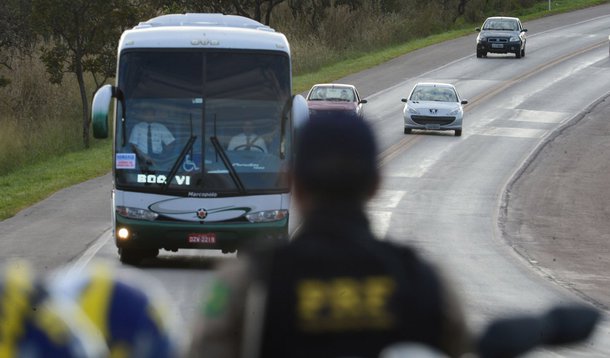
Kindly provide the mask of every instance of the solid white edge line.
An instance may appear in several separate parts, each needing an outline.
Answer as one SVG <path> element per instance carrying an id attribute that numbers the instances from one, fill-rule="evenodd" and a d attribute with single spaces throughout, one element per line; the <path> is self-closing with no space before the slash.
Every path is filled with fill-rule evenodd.
<path id="1" fill-rule="evenodd" d="M 69 269 L 67 271 L 68 275 L 76 274 L 80 273 L 93 259 L 100 249 L 110 241 L 112 236 L 110 229 L 104 232 L 100 236 L 73 264 L 69 265 Z"/>

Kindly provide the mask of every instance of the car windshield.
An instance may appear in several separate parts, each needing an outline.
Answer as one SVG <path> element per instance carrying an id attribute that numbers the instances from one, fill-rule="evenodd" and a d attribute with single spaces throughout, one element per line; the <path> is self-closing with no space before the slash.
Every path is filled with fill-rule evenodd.
<path id="1" fill-rule="evenodd" d="M 495 19 L 491 20 L 487 20 L 483 26 L 483 30 L 488 30 L 509 31 L 516 31 L 518 30 L 518 26 L 517 22 L 513 20 L 499 19 Z"/>
<path id="2" fill-rule="evenodd" d="M 424 86 L 418 86 L 413 92 L 410 99 L 412 101 L 427 101 L 450 102 L 457 102 L 457 96 L 455 92 L 452 88 L 446 87 Z"/>
<path id="3" fill-rule="evenodd" d="M 353 90 L 354 89 L 343 87 L 335 87 L 317 86 L 310 92 L 308 100 L 315 101 L 340 101 L 353 102 L 357 99 Z"/>

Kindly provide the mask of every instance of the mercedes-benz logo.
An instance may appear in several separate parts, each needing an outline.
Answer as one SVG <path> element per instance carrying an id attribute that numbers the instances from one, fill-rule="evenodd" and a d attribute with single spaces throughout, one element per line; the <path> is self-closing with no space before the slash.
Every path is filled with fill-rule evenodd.
<path id="1" fill-rule="evenodd" d="M 196 214 L 198 218 L 203 220 L 204 219 L 207 217 L 208 213 L 205 209 L 201 208 L 197 210 Z"/>

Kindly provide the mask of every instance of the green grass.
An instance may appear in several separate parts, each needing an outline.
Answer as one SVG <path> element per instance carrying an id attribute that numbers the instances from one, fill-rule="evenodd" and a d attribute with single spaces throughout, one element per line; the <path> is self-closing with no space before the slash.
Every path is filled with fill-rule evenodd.
<path id="1" fill-rule="evenodd" d="M 66 154 L 32 165 L 27 165 L 6 175 L 0 176 L 0 220 L 11 217 L 21 210 L 47 197 L 58 190 L 104 174 L 110 171 L 111 165 L 111 144 L 109 140 L 95 142 L 90 149 Z M 377 50 L 372 53 L 364 54 L 353 54 L 351 59 L 345 60 L 323 68 L 318 71 L 295 76 L 293 83 L 294 93 L 301 93 L 309 89 L 314 83 L 329 82 L 380 64 L 397 57 L 421 48 L 473 33 L 473 29 L 480 24 L 466 24 L 453 31 L 412 41 L 382 50 Z M 608 2 L 608 0 L 565 0 L 559 2 L 553 1 L 553 10 L 549 12 L 546 3 L 539 3 L 535 8 L 523 10 L 515 14 L 525 21 L 600 4 Z"/>
<path id="2" fill-rule="evenodd" d="M 47 197 L 58 190 L 108 173 L 111 167 L 112 149 L 110 139 L 96 142 L 87 150 L 73 152 L 31 165 L 25 166 L 8 174 L 0 177 L 0 220 L 13 216 L 19 211 Z"/>

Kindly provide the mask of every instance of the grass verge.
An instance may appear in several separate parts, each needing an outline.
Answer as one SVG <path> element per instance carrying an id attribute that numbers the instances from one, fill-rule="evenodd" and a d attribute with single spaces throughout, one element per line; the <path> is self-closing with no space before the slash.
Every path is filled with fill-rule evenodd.
<path id="1" fill-rule="evenodd" d="M 0 221 L 10 217 L 21 210 L 47 197 L 58 190 L 107 173 L 111 167 L 111 144 L 109 140 L 94 142 L 90 149 L 66 154 L 35 164 L 25 166 L 6 175 L 0 176 Z M 323 68 L 315 72 L 295 76 L 293 83 L 293 93 L 301 93 L 309 89 L 314 83 L 329 82 L 380 64 L 397 57 L 421 48 L 470 34 L 478 24 L 462 25 L 460 29 L 416 40 L 403 44 L 366 54 L 354 54 L 352 58 Z M 530 21 L 534 19 L 605 3 L 609 0 L 565 0 L 558 4 L 554 2 L 552 11 L 548 11 L 547 5 L 540 3 L 534 8 L 520 11 L 516 16 L 520 16 L 523 21 Z"/>
<path id="2" fill-rule="evenodd" d="M 59 190 L 108 173 L 111 167 L 112 149 L 110 139 L 93 143 L 90 149 L 81 151 L 73 152 L 38 163 L 25 166 L 6 175 L 0 176 L 0 221 L 14 215 L 21 210 L 45 198 Z"/>

